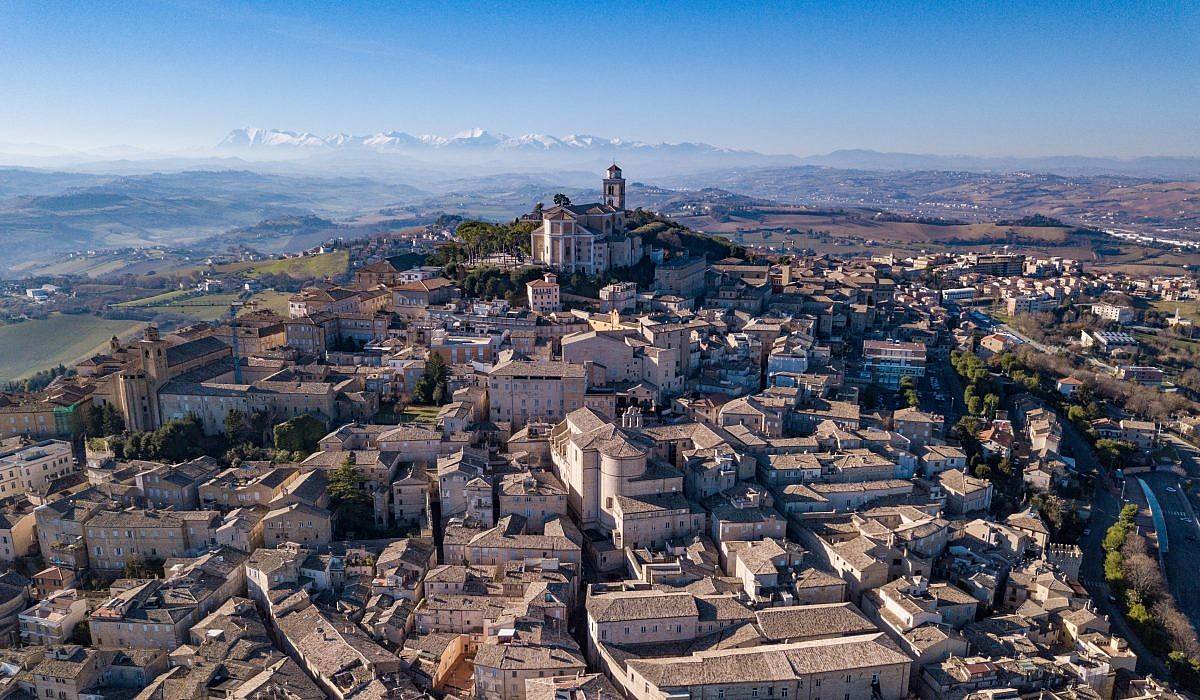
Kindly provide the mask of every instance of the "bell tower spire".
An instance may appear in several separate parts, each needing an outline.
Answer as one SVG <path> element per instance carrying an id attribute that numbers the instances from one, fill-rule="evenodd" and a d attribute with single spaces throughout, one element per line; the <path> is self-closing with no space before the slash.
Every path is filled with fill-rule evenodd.
<path id="1" fill-rule="evenodd" d="M 622 172 L 615 162 L 606 170 L 606 176 L 603 180 L 603 186 L 602 190 L 604 203 L 621 210 L 625 210 L 625 195 L 626 185 L 625 180 L 622 176 Z"/>

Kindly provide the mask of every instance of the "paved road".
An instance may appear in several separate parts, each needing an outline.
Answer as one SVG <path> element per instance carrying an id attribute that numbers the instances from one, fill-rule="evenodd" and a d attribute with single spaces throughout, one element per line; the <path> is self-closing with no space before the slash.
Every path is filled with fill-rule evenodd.
<path id="1" fill-rule="evenodd" d="M 1166 666 L 1145 647 L 1125 620 L 1119 606 L 1109 599 L 1112 593 L 1104 578 L 1103 566 L 1104 556 L 1102 542 L 1106 532 L 1116 520 L 1122 506 L 1119 488 L 1109 480 L 1106 473 L 1102 470 L 1093 450 L 1070 422 L 1061 418 L 1065 441 L 1077 461 L 1077 467 L 1084 473 L 1098 473 L 1087 534 L 1077 542 L 1082 551 L 1080 578 L 1099 612 L 1107 617 L 1115 631 L 1129 641 L 1132 649 L 1138 658 L 1137 670 L 1142 673 L 1151 673 L 1165 679 L 1169 676 Z"/>
<path id="2" fill-rule="evenodd" d="M 1165 556 L 1166 574 L 1169 586 L 1181 610 L 1187 615 L 1194 625 L 1200 627 L 1200 586 L 1196 586 L 1197 574 L 1197 564 L 1200 560 L 1200 523 L 1196 519 L 1195 509 L 1179 485 L 1179 477 L 1170 471 L 1142 475 L 1154 492 L 1163 509 L 1167 527 L 1169 546 Z M 1200 450 L 1173 436 L 1168 436 L 1168 440 L 1174 442 L 1184 467 L 1191 474 L 1200 474 Z"/>
<path id="3" fill-rule="evenodd" d="M 1048 354 L 1057 354 L 1059 348 L 1041 343 L 1030 338 L 1008 325 L 992 317 L 981 311 L 977 311 L 972 314 L 974 320 L 980 323 L 983 327 L 992 332 L 1005 332 L 1036 349 L 1041 352 Z"/>

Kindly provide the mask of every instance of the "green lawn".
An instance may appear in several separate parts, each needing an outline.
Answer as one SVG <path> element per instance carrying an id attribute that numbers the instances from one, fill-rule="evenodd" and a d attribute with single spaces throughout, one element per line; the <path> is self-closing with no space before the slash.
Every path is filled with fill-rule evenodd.
<path id="1" fill-rule="evenodd" d="M 138 321 L 104 319 L 91 315 L 73 315 L 53 314 L 47 318 L 0 326 L 0 381 L 19 379 L 61 364 L 69 365 L 94 353 L 105 346 L 112 335 L 126 336 L 146 325 Z"/>
<path id="2" fill-rule="evenodd" d="M 401 422 L 411 422 L 430 423 L 435 422 L 441 407 L 437 406 L 409 406 L 404 409 L 400 416 Z"/>

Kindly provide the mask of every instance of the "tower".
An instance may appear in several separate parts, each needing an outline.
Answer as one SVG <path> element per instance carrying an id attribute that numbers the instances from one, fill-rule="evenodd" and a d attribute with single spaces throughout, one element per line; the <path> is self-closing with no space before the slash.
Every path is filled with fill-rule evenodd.
<path id="1" fill-rule="evenodd" d="M 620 210 L 625 210 L 625 180 L 622 176 L 622 170 L 614 163 L 606 170 L 606 176 L 603 181 L 603 202 Z"/>

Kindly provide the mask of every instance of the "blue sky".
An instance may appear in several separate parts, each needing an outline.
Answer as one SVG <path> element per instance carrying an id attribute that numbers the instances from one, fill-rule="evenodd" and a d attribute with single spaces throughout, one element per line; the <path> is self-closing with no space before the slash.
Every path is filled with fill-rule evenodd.
<path id="1" fill-rule="evenodd" d="M 1199 155 L 1200 151 L 1200 3 L 1067 3 L 975 2 L 904 3 L 574 3 L 389 3 L 45 2 L 0 2 L 0 142 L 33 142 L 81 148 L 123 143 L 153 148 L 212 145 L 234 126 L 259 126 L 325 133 L 391 130 L 447 134 L 477 126 L 500 132 L 586 133 L 654 141 L 692 140 L 777 153 L 813 154 L 841 148 L 964 154 Z"/>

